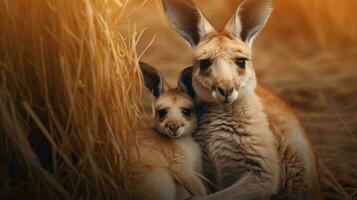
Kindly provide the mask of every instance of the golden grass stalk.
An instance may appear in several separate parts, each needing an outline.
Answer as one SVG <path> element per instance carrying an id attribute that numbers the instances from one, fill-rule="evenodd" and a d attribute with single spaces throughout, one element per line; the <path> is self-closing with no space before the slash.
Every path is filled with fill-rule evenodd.
<path id="1" fill-rule="evenodd" d="M 1 199 L 20 198 L 45 199 L 127 199 L 124 192 L 127 186 L 126 161 L 131 150 L 136 146 L 135 130 L 139 119 L 139 108 L 141 97 L 141 81 L 135 48 L 137 40 L 135 31 L 126 39 L 119 32 L 118 27 L 128 0 L 73 0 L 68 1 L 58 0 L 0 0 L 0 117 L 0 143 L 1 147 L 0 186 L 5 189 L 0 195 Z"/>

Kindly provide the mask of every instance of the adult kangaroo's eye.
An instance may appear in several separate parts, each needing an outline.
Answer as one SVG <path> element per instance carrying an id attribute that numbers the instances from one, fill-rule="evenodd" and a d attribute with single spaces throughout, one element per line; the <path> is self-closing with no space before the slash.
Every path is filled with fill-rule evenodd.
<path id="1" fill-rule="evenodd" d="M 208 59 L 204 59 L 206 60 L 200 60 L 199 62 L 201 71 L 202 70 L 208 69 L 211 65 L 212 64 L 210 60 Z"/>
<path id="2" fill-rule="evenodd" d="M 167 110 L 165 109 L 161 109 L 159 110 L 158 111 L 159 117 L 162 118 L 165 116 L 166 116 L 167 112 Z"/>
<path id="3" fill-rule="evenodd" d="M 242 69 L 245 69 L 246 67 L 246 59 L 244 58 L 239 58 L 235 59 L 235 61 L 236 65 Z"/>
<path id="4" fill-rule="evenodd" d="M 192 110 L 190 109 L 184 108 L 183 110 L 182 108 L 182 113 L 187 116 L 190 117 L 192 114 Z"/>

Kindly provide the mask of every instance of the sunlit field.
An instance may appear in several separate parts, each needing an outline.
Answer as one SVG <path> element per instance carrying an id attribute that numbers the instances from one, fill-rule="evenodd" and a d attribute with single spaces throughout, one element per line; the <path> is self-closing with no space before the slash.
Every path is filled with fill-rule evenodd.
<path id="1" fill-rule="evenodd" d="M 128 197 L 123 191 L 128 189 L 126 163 L 129 153 L 136 145 L 135 132 L 139 119 L 139 110 L 141 99 L 141 74 L 137 66 L 136 41 L 136 32 L 133 28 L 129 37 L 124 38 L 117 29 L 127 1 L 112 0 L 106 1 L 99 0 L 95 1 L 30 0 L 0 0 L 0 160 L 0 199 L 119 199 Z"/>
<path id="2" fill-rule="evenodd" d="M 193 63 L 188 47 L 171 28 L 166 20 L 160 0 L 0 0 L 0 180 L 0 199 L 127 199 L 132 186 L 128 183 L 127 162 L 131 151 L 138 147 L 135 130 L 143 125 L 143 111 L 151 119 L 150 97 L 144 92 L 141 74 L 137 63 L 139 59 L 157 67 L 172 86 L 176 86 L 178 73 Z M 323 192 L 325 199 L 357 199 L 357 16 L 355 0 L 276 0 L 274 12 L 269 22 L 254 44 L 254 63 L 259 81 L 273 90 L 289 103 L 296 111 L 313 141 L 321 166 Z M 241 0 L 194 0 L 214 26 L 223 27 L 239 4 Z"/>

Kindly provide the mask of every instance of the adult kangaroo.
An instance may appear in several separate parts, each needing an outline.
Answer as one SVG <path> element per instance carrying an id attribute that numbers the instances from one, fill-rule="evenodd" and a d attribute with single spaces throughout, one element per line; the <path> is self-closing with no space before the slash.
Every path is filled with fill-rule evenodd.
<path id="1" fill-rule="evenodd" d="M 181 83 L 187 90 L 195 93 L 199 109 L 199 128 L 194 137 L 201 147 L 203 152 L 205 174 L 217 187 L 215 193 L 202 197 L 195 197 L 194 199 L 293 199 L 321 199 L 317 161 L 311 144 L 305 132 L 295 114 L 283 101 L 268 90 L 257 84 L 255 72 L 253 68 L 251 48 L 255 38 L 266 23 L 272 11 L 272 0 L 244 0 L 223 30 L 219 31 L 210 24 L 199 9 L 189 0 L 163 0 L 165 12 L 171 24 L 178 34 L 186 40 L 192 49 L 194 62 L 193 66 L 183 71 L 181 79 Z"/>

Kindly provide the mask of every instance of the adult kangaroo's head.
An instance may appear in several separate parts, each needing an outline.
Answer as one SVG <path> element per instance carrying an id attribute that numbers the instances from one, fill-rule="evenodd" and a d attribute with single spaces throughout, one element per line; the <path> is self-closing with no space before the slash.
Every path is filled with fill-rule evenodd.
<path id="1" fill-rule="evenodd" d="M 238 98 L 253 92 L 256 86 L 256 78 L 251 59 L 251 46 L 256 36 L 266 23 L 271 13 L 273 0 L 244 0 L 239 7 L 234 15 L 229 21 L 222 31 L 215 30 L 203 15 L 199 8 L 194 5 L 190 0 L 163 0 L 165 12 L 171 24 L 179 35 L 185 39 L 193 50 L 194 63 L 193 67 L 185 70 L 181 79 L 189 81 L 180 84 L 192 84 L 192 86 L 187 85 L 188 88 L 193 86 L 199 100 L 208 102 L 225 103 L 229 104 L 237 100 Z"/>

